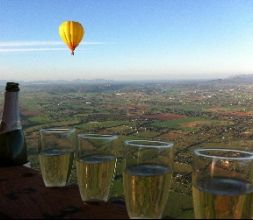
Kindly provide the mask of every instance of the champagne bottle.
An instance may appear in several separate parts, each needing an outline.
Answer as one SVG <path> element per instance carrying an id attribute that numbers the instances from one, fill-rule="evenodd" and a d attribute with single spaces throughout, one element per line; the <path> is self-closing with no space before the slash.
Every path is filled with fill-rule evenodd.
<path id="1" fill-rule="evenodd" d="M 22 165 L 27 163 L 27 150 L 25 138 L 20 119 L 19 104 L 18 105 L 19 89 L 19 84 L 12 82 L 7 82 L 6 87 L 4 105 L 1 123 L 0 126 L 0 166 L 9 166 Z"/>

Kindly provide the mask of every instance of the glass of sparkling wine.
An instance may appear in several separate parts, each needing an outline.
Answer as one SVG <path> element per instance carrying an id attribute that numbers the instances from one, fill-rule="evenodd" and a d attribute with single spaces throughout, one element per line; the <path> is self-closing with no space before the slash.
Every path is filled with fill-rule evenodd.
<path id="1" fill-rule="evenodd" d="M 46 187 L 62 187 L 66 185 L 70 176 L 71 171 L 73 162 L 75 147 L 76 149 L 76 132 L 74 128 L 67 129 L 55 128 L 51 128 L 47 129 L 41 129 L 39 133 L 40 133 L 39 144 L 39 159 L 40 167 L 44 183 Z"/>
<path id="2" fill-rule="evenodd" d="M 219 149 L 221 148 L 211 149 L 200 148 L 198 149 L 194 149 L 193 153 L 193 171 L 192 180 L 193 186 L 192 190 L 193 194 L 193 199 L 195 218 L 200 219 L 249 219 L 253 218 L 253 154 L 249 152 L 245 151 L 230 149 Z"/>
<path id="3" fill-rule="evenodd" d="M 127 140 L 124 145 L 125 159 L 125 168 L 123 172 L 123 185 L 126 205 L 129 217 L 132 219 L 150 219 L 148 218 L 159 219 L 161 218 L 166 205 L 168 198 L 172 176 L 173 156 L 173 143 L 171 142 L 154 141 L 144 140 Z"/>
<path id="4" fill-rule="evenodd" d="M 111 186 L 114 179 L 115 172 L 116 168 L 117 158 L 114 150 L 116 146 L 119 147 L 115 141 L 118 137 L 115 135 L 86 134 L 85 134 L 78 134 L 78 146 L 76 156 L 76 165 L 78 184 L 81 197 L 83 202 L 95 202 L 100 201 L 104 202 L 108 201 Z"/>

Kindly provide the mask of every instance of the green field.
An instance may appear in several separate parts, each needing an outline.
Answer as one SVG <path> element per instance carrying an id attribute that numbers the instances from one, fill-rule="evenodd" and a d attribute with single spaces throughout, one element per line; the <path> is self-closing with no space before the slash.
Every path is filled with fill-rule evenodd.
<path id="1" fill-rule="evenodd" d="M 193 213 L 191 191 L 192 156 L 190 150 L 199 143 L 209 143 L 216 142 L 216 146 L 231 146 L 252 151 L 253 125 L 253 117 L 250 113 L 253 109 L 253 94 L 249 85 L 222 84 L 218 86 L 214 84 L 207 85 L 203 83 L 182 84 L 150 83 L 149 84 L 93 85 L 82 84 L 78 85 L 50 85 L 36 86 L 28 85 L 21 88 L 20 101 L 22 123 L 24 128 L 28 147 L 29 158 L 34 169 L 40 170 L 37 157 L 38 137 L 38 132 L 41 128 L 56 127 L 75 127 L 78 133 L 86 133 L 117 134 L 119 137 L 116 150 L 119 160 L 117 168 L 116 178 L 111 189 L 111 198 L 124 199 L 122 184 L 122 175 L 124 154 L 122 152 L 124 139 L 147 139 L 169 141 L 174 141 L 174 172 L 170 195 L 164 216 L 172 218 L 193 218 Z M 176 114 L 182 118 L 166 119 L 163 114 Z M 71 178 L 71 184 L 76 184 L 75 166 Z M 0 99 L 0 107 L 3 103 L 3 95 Z"/>

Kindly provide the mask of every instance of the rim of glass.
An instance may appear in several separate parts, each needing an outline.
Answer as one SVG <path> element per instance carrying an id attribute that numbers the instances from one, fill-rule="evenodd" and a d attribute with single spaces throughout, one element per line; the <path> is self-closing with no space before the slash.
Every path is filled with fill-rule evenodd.
<path id="1" fill-rule="evenodd" d="M 105 134 L 91 134 L 87 133 L 89 134 L 78 134 L 78 138 L 88 139 L 92 139 L 105 140 L 113 140 L 117 139 L 118 136 L 117 135 Z"/>
<path id="2" fill-rule="evenodd" d="M 174 143 L 172 142 L 159 141 L 153 140 L 128 140 L 124 141 L 125 144 L 129 146 L 137 147 L 148 148 L 169 148 L 173 147 Z"/>
<path id="3" fill-rule="evenodd" d="M 253 153 L 251 152 L 240 150 L 233 149 L 217 148 L 198 148 L 193 150 L 193 152 L 198 156 L 215 159 L 219 159 L 234 160 L 253 160 Z M 206 152 L 213 152 L 211 151 L 224 152 L 230 152 L 239 153 L 243 155 L 238 157 L 234 156 L 226 156 L 212 155 L 204 153 Z"/>
<path id="4" fill-rule="evenodd" d="M 62 133 L 73 132 L 77 129 L 73 128 L 43 128 L 45 129 L 41 129 L 40 132 L 43 133 Z"/>

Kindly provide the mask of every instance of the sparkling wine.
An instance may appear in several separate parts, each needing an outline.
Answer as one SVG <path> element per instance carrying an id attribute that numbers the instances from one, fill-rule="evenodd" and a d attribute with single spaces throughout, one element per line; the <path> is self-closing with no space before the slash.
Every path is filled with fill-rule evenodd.
<path id="1" fill-rule="evenodd" d="M 160 165 L 148 164 L 143 164 L 130 167 L 125 170 L 123 174 L 124 191 L 128 214 L 130 218 L 160 218 L 166 205 L 169 193 L 170 185 L 172 174 L 172 170 L 168 167 Z"/>
<path id="2" fill-rule="evenodd" d="M 6 86 L 4 105 L 1 123 L 0 126 L 0 166 L 4 166 L 21 165 L 27 163 L 27 150 L 25 138 L 22 128 L 20 117 L 18 102 L 19 90 L 19 84 L 12 82 L 8 82 Z"/>
<path id="3" fill-rule="evenodd" d="M 240 219 L 242 218 L 249 219 L 253 217 L 253 188 L 252 184 L 242 180 L 230 178 L 214 177 L 216 178 L 203 179 L 197 182 L 193 187 L 193 197 L 195 217 L 205 219 Z"/>
<path id="4" fill-rule="evenodd" d="M 109 155 L 88 155 L 90 156 L 85 156 L 76 161 L 77 173 L 78 182 L 80 194 L 83 201 L 93 201 L 100 200 L 107 201 L 109 194 L 111 185 L 114 177 L 116 165 L 117 160 L 115 156 Z"/>
<path id="5" fill-rule="evenodd" d="M 74 153 L 75 152 L 70 150 L 56 149 L 47 149 L 49 150 L 44 150 L 40 152 L 39 156 L 40 166 L 44 182 L 47 187 L 57 186 L 62 187 L 60 186 L 65 186 L 68 180 L 70 175 L 73 162 Z"/>

